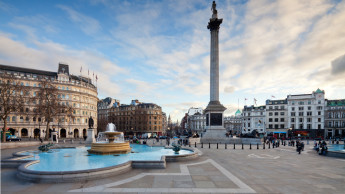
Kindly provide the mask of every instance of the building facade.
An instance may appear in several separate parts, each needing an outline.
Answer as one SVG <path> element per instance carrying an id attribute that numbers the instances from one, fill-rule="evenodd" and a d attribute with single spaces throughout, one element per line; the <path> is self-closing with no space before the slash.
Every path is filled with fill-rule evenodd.
<path id="1" fill-rule="evenodd" d="M 241 111 L 238 109 L 234 115 L 228 117 L 224 117 L 224 127 L 225 127 L 227 132 L 229 132 L 233 135 L 237 135 L 241 134 L 243 127 L 243 119 Z"/>
<path id="2" fill-rule="evenodd" d="M 345 136 L 345 99 L 341 99 L 337 100 L 326 100 L 325 115 L 325 137 L 328 138 L 344 138 Z"/>
<path id="3" fill-rule="evenodd" d="M 282 99 L 284 100 L 266 100 L 266 117 L 265 122 L 267 134 L 272 133 L 280 137 L 284 136 L 285 138 L 287 133 L 288 125 L 288 116 L 287 103 L 287 99 Z"/>
<path id="4" fill-rule="evenodd" d="M 97 110 L 98 118 L 97 116 L 98 124 L 98 132 L 103 131 L 105 131 L 107 125 L 110 121 L 108 120 L 109 116 L 110 109 L 114 106 L 118 106 L 120 103 L 120 101 L 116 99 L 110 98 L 112 97 L 108 97 L 104 99 L 98 101 L 97 106 Z"/>
<path id="5" fill-rule="evenodd" d="M 163 126 L 163 115 L 162 108 L 156 104 L 150 103 L 142 103 L 137 100 L 132 100 L 131 104 L 127 105 L 123 105 L 115 106 L 110 109 L 110 116 L 109 120 L 116 125 L 116 130 L 124 132 L 126 136 L 133 135 L 140 136 L 145 133 L 149 133 L 159 135 L 163 135 L 164 131 Z"/>
<path id="6" fill-rule="evenodd" d="M 266 117 L 266 106 L 258 106 L 256 107 L 252 105 L 253 106 L 244 106 L 243 113 L 242 111 L 243 117 L 243 123 L 242 134 L 251 133 L 255 130 L 259 133 L 263 133 L 262 134 L 266 133 L 264 124 Z"/>
<path id="7" fill-rule="evenodd" d="M 2 80 L 11 77 L 29 89 L 28 97 L 35 97 L 38 93 L 42 79 L 51 83 L 58 89 L 59 96 L 62 104 L 71 105 L 74 109 L 73 116 L 62 115 L 55 119 L 50 123 L 50 129 L 46 129 L 46 125 L 43 118 L 36 118 L 34 115 L 34 104 L 28 103 L 25 105 L 24 112 L 19 112 L 13 113 L 7 118 L 8 122 L 7 126 L 12 135 L 16 135 L 23 138 L 28 137 L 36 138 L 40 137 L 44 137 L 47 130 L 53 130 L 57 131 L 60 138 L 81 138 L 87 135 L 88 123 L 90 116 L 94 119 L 94 129 L 97 129 L 97 103 L 98 99 L 97 94 L 97 88 L 92 84 L 92 80 L 85 77 L 73 75 L 69 73 L 69 65 L 60 63 L 58 67 L 58 71 L 54 72 L 3 65 L 0 65 L 0 79 Z M 0 121 L 1 128 L 4 122 Z"/>
<path id="8" fill-rule="evenodd" d="M 206 123 L 206 116 L 202 114 L 202 109 L 201 112 L 197 112 L 192 115 L 189 115 L 188 118 L 188 125 L 190 129 L 193 133 L 195 133 L 202 134 L 200 133 L 204 132 Z"/>
<path id="9" fill-rule="evenodd" d="M 289 117 L 288 122 L 289 133 L 293 133 L 294 136 L 317 137 L 324 136 L 324 121 L 325 113 L 324 115 L 325 109 L 325 97 L 324 99 L 325 91 L 318 89 L 311 94 L 289 95 L 287 96 L 288 108 L 288 113 Z"/>

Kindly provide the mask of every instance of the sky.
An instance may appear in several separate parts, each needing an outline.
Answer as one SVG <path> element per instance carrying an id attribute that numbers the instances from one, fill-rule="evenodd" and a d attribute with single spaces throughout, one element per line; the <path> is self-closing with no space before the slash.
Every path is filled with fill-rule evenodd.
<path id="1" fill-rule="evenodd" d="M 59 62 L 68 63 L 72 74 L 86 76 L 89 69 L 91 79 L 96 74 L 99 100 L 108 97 L 117 99 L 124 104 L 129 104 L 133 98 L 143 102 L 158 104 L 174 121 L 180 120 L 190 107 L 206 107 L 209 101 L 210 35 L 207 25 L 212 14 L 211 8 L 212 0 L 88 0 L 0 0 L 0 64 L 57 72 Z M 335 0 L 279 0 L 275 1 L 269 0 L 217 0 L 218 17 L 223 19 L 219 33 L 220 85 L 220 102 L 226 107 L 225 116 L 232 115 L 237 109 L 247 105 L 253 105 L 255 97 L 257 105 L 264 105 L 267 99 L 285 99 L 288 94 L 307 94 L 319 88 L 325 91 L 326 99 L 345 99 L 345 1 Z"/>

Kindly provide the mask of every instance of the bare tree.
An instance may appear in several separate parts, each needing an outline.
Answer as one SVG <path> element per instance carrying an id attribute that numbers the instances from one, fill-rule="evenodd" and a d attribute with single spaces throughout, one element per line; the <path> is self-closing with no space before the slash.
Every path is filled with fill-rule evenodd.
<path id="1" fill-rule="evenodd" d="M 46 131 L 45 140 L 48 140 L 50 134 L 49 127 L 50 123 L 52 122 L 54 118 L 59 118 L 59 116 L 63 115 L 67 115 L 73 113 L 73 108 L 72 108 L 68 105 L 65 104 L 61 98 L 61 94 L 60 94 L 58 89 L 50 82 L 45 80 L 41 80 L 41 86 L 38 91 L 38 95 L 32 99 L 34 101 L 36 112 L 37 110 L 36 115 L 40 117 L 40 118 L 44 118 L 44 120 L 46 123 Z"/>
<path id="2" fill-rule="evenodd" d="M 6 142 L 7 120 L 8 116 L 12 113 L 21 112 L 24 108 L 27 96 L 24 95 L 27 94 L 27 90 L 28 90 L 21 82 L 10 75 L 6 76 L 3 76 L 0 80 L 0 117 L 3 121 L 4 125 L 2 131 L 3 131 L 3 135 L 2 142 Z"/>

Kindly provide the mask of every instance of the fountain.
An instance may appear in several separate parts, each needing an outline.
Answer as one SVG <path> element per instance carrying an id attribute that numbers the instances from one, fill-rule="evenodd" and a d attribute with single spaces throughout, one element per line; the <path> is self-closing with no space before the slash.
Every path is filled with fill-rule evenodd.
<path id="1" fill-rule="evenodd" d="M 120 132 L 116 131 L 116 126 L 112 123 L 108 123 L 107 127 L 105 132 L 100 132 L 97 138 L 97 139 L 96 143 L 92 143 L 91 148 L 92 149 L 86 150 L 91 154 L 105 155 L 118 154 L 125 154 L 130 153 L 131 150 L 129 142 L 124 140 L 124 136 L 123 132 Z"/>

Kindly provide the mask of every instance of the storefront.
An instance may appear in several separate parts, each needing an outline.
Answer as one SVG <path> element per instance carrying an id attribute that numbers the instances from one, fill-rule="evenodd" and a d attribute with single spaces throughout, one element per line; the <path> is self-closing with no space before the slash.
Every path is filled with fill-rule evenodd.
<path id="1" fill-rule="evenodd" d="M 286 132 L 280 131 L 277 131 L 273 132 L 273 137 L 281 139 L 284 138 L 286 138 Z"/>

